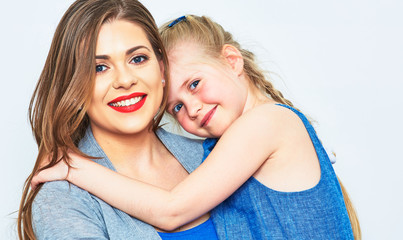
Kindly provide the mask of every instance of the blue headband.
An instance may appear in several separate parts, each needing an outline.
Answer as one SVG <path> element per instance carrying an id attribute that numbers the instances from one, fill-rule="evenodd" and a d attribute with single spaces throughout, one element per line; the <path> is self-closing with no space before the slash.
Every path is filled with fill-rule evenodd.
<path id="1" fill-rule="evenodd" d="M 182 21 L 186 21 L 186 16 L 182 16 L 178 18 L 171 22 L 168 26 L 168 27 L 172 27 L 178 23 Z"/>

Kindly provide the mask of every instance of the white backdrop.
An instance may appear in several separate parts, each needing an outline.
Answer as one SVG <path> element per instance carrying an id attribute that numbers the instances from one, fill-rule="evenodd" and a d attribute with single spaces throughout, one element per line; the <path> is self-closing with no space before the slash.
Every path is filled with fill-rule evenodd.
<path id="1" fill-rule="evenodd" d="M 327 1 L 313 0 L 302 1 L 298 0 L 280 1 L 271 0 L 229 1 L 206 0 L 202 1 L 171 0 L 167 1 L 143 1 L 159 24 L 187 13 L 210 16 L 230 31 L 246 47 L 254 51 L 263 67 L 278 74 L 275 78 L 275 85 L 302 110 L 317 121 L 316 127 L 323 141 L 337 152 L 338 160 L 334 167 L 347 188 L 356 207 L 361 223 L 364 239 L 396 239 L 402 236 L 403 218 L 403 195 L 402 190 L 403 176 L 400 172 L 403 158 L 399 150 L 402 144 L 403 122 L 401 93 L 403 77 L 403 2 L 396 0 Z M 28 104 L 46 57 L 55 28 L 62 15 L 72 1 L 39 0 L 35 1 L 23 0 L 3 3 L 0 17 L 1 89 L 0 99 L 3 105 L 0 127 L 0 148 L 2 167 L 0 171 L 1 193 L 0 218 L 0 239 L 16 239 L 15 226 L 16 212 L 19 204 L 23 183 L 33 167 L 37 151 L 27 118 Z"/>

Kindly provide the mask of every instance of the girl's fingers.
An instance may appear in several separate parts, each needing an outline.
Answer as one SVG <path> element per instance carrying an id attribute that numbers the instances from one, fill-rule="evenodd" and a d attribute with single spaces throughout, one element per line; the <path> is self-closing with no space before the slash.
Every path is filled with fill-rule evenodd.
<path id="1" fill-rule="evenodd" d="M 60 161 L 60 162 L 50 168 L 45 169 L 39 172 L 35 175 L 31 181 L 31 188 L 34 190 L 40 184 L 45 182 L 61 180 L 65 180 L 67 177 L 68 172 L 68 168 L 67 164 L 63 161 Z"/>

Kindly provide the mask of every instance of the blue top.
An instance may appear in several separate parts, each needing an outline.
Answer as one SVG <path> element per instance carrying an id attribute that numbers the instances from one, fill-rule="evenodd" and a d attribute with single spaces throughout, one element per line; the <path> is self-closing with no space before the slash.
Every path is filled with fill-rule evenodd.
<path id="1" fill-rule="evenodd" d="M 210 212 L 220 239 L 336 239 L 354 239 L 351 226 L 339 183 L 327 154 L 324 149 L 312 126 L 302 113 L 288 106 L 277 104 L 291 110 L 298 115 L 303 122 L 308 132 L 316 151 L 319 160 L 321 171 L 321 177 L 318 184 L 310 189 L 298 192 L 281 192 L 268 188 L 253 177 L 249 178 L 235 193 Z M 205 148 L 205 158 L 215 146 L 216 139 L 208 139 L 202 144 Z"/>
<path id="2" fill-rule="evenodd" d="M 124 239 L 139 240 L 157 240 L 161 239 L 156 230 L 152 226 L 132 217 L 125 213 L 111 206 L 102 200 L 82 189 L 64 180 L 45 183 L 35 198 L 32 207 L 32 218 L 35 235 L 38 240 L 47 239 L 52 240 L 56 239 L 60 240 L 67 239 L 103 239 L 120 240 Z M 203 151 L 201 141 L 193 140 L 167 132 L 161 128 L 156 131 L 157 136 L 166 147 L 176 158 L 188 172 L 192 172 L 201 163 Z M 88 155 L 102 158 L 93 160 L 110 169 L 115 170 L 112 164 L 96 141 L 89 127 L 84 137 L 80 142 L 79 149 Z"/>
<path id="3" fill-rule="evenodd" d="M 164 240 L 206 240 L 206 239 L 210 240 L 214 240 L 218 239 L 214 225 L 210 217 L 208 220 L 201 224 L 190 229 L 183 231 L 179 232 L 169 233 L 159 232 L 160 237 Z"/>

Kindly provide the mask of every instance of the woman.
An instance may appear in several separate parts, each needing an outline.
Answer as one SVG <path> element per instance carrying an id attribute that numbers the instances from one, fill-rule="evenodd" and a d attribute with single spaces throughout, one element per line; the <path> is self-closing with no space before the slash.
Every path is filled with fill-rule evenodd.
<path id="1" fill-rule="evenodd" d="M 34 191 L 30 191 L 29 184 L 34 173 L 38 171 L 40 164 L 39 160 L 49 153 L 58 149 L 61 155 L 53 154 L 50 162 L 45 168 L 51 167 L 60 161 L 69 162 L 67 150 L 92 158 L 98 163 L 122 174 L 170 190 L 200 164 L 202 153 L 200 142 L 191 140 L 168 133 L 158 127 L 166 103 L 167 73 L 168 66 L 166 54 L 158 34 L 158 30 L 150 13 L 142 4 L 134 0 L 78 0 L 70 6 L 57 27 L 47 59 L 30 104 L 30 121 L 39 149 L 39 153 L 34 169 L 26 182 L 18 216 L 18 231 L 20 239 L 75 239 L 79 238 L 102 239 L 160 239 L 156 229 L 114 208 L 87 192 L 64 181 L 49 183 Z M 191 229 L 208 221 L 210 215 L 206 214 L 184 226 L 180 230 Z M 209 224 L 210 233 L 215 234 L 214 226 Z"/>

